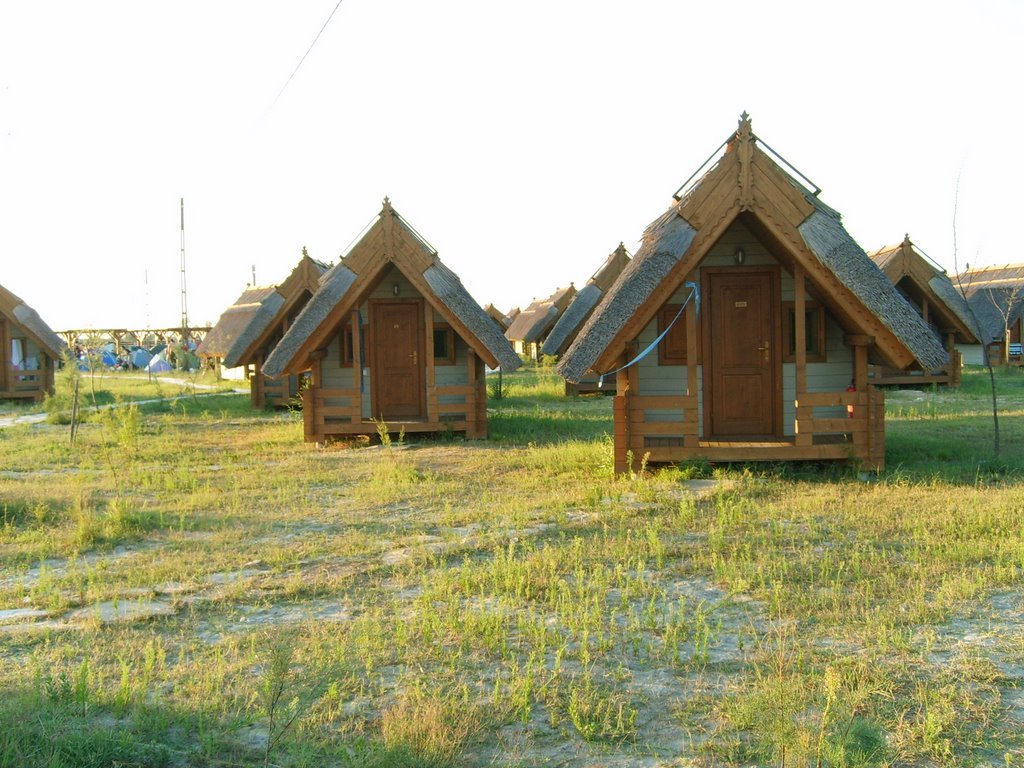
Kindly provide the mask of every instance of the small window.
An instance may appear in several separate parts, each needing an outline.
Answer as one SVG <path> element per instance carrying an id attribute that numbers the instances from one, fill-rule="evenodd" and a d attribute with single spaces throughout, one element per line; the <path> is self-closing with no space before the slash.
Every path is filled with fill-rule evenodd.
<path id="1" fill-rule="evenodd" d="M 339 355 L 340 367 L 353 367 L 354 359 L 354 351 L 353 332 L 351 324 L 346 324 L 339 335 Z"/>
<path id="2" fill-rule="evenodd" d="M 806 362 L 826 362 L 825 331 L 825 315 L 823 306 L 811 303 L 805 303 L 805 354 Z M 794 302 L 783 302 L 785 321 L 783 325 L 783 336 L 784 362 L 796 362 L 795 338 L 796 333 L 795 328 L 796 321 L 795 308 Z"/>
<path id="3" fill-rule="evenodd" d="M 685 310 L 679 315 L 681 304 L 666 304 L 658 311 L 658 333 L 659 337 L 671 325 L 671 329 L 658 346 L 658 360 L 660 365 L 687 365 L 687 327 Z M 700 350 L 698 345 L 694 363 L 699 364 Z"/>
<path id="4" fill-rule="evenodd" d="M 451 365 L 455 363 L 455 336 L 453 331 L 449 326 L 441 325 L 435 325 L 433 332 L 433 353 L 435 365 Z"/>

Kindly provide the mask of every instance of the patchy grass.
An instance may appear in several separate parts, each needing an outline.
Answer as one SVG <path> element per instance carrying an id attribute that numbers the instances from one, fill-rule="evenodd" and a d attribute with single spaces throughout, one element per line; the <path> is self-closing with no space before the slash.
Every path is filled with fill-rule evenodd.
<path id="1" fill-rule="evenodd" d="M 252 412 L 246 396 L 189 397 L 85 424 L 72 448 L 65 427 L 42 425 L 0 430 L 0 686 L 0 765 L 542 766 L 643 765 L 1024 765 L 1024 587 L 1024 511 L 1020 376 L 1003 374 L 1004 455 L 994 462 L 987 402 L 971 371 L 961 392 L 888 393 L 888 471 L 865 482 L 843 467 L 807 465 L 716 468 L 700 463 L 617 479 L 611 474 L 611 399 L 562 397 L 560 381 L 542 369 L 509 376 L 509 397 L 490 403 L 490 441 L 424 440 L 318 449 L 302 442 L 301 420 L 292 414 Z"/>

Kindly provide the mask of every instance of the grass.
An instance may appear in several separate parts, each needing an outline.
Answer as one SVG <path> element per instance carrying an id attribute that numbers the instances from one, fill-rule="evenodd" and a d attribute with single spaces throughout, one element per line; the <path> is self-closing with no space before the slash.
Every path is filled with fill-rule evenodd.
<path id="1" fill-rule="evenodd" d="M 0 765 L 413 766 L 665 764 L 1024 765 L 1024 636 L 1019 617 L 1024 598 L 1023 379 L 1018 371 L 1002 373 L 1004 455 L 991 456 L 991 419 L 980 373 L 968 372 L 960 392 L 887 393 L 887 471 L 865 482 L 850 468 L 812 465 L 710 467 L 705 462 L 615 479 L 611 472 L 611 400 L 603 397 L 564 398 L 559 380 L 540 368 L 506 377 L 508 397 L 490 403 L 488 441 L 390 439 L 390 445 L 317 449 L 302 442 L 301 420 L 293 414 L 252 412 L 246 396 L 227 394 L 142 406 L 131 419 L 88 421 L 71 448 L 65 427 L 47 424 L 0 429 L 0 654 Z M 712 480 L 699 495 L 687 481 L 696 475 Z"/>

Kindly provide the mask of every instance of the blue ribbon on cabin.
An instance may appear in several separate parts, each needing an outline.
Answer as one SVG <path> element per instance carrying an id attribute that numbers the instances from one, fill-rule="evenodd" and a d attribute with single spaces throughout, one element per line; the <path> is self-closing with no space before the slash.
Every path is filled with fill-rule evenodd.
<path id="1" fill-rule="evenodd" d="M 692 281 L 687 281 L 683 286 L 692 289 L 688 298 L 683 302 L 675 316 L 666 328 L 642 351 L 638 355 L 621 367 L 599 375 L 597 387 L 602 388 L 605 376 L 610 376 L 626 369 L 639 362 L 658 346 L 660 342 L 664 339 L 681 316 L 691 300 L 695 301 L 696 314 L 699 318 L 700 306 L 700 291 L 698 285 Z"/>

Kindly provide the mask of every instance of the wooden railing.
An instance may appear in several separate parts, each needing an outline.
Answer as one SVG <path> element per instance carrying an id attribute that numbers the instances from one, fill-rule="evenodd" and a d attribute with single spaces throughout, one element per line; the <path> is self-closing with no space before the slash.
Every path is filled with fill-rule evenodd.
<path id="1" fill-rule="evenodd" d="M 795 402 L 795 434 L 789 437 L 759 439 L 701 438 L 696 396 L 649 396 L 633 395 L 617 396 L 614 403 L 616 468 L 625 471 L 630 453 L 636 465 L 646 456 L 651 463 L 675 462 L 696 457 L 725 461 L 778 460 L 856 459 L 866 466 L 881 468 L 884 464 L 884 393 L 872 387 L 865 391 L 849 391 L 805 393 Z M 655 418 L 651 411 L 667 411 L 663 418 Z M 827 408 L 834 412 L 829 414 L 820 413 Z"/>
<path id="2" fill-rule="evenodd" d="M 29 399 L 42 400 L 45 396 L 48 385 L 46 371 L 42 370 L 28 370 L 12 369 L 9 373 L 10 390 L 0 393 L 0 397 L 5 398 Z"/>
<path id="3" fill-rule="evenodd" d="M 321 442 L 330 435 L 375 434 L 378 423 L 372 419 L 364 419 L 362 411 L 362 399 L 369 395 L 354 388 L 336 389 L 309 388 L 302 395 L 306 441 Z M 394 419 L 383 422 L 393 431 L 420 432 L 449 430 L 475 436 L 483 430 L 476 394 L 477 388 L 472 385 L 456 385 L 445 387 L 435 387 L 428 391 L 428 418 L 410 420 Z M 462 402 L 439 402 L 444 398 L 462 397 Z"/>

